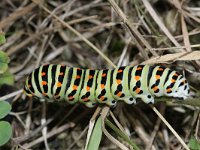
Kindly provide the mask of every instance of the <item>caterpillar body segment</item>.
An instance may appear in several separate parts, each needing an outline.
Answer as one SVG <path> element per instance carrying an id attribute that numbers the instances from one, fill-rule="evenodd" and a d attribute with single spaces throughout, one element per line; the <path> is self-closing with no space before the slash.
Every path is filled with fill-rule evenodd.
<path id="1" fill-rule="evenodd" d="M 153 66 L 143 65 L 120 67 L 113 69 L 96 70 L 88 69 L 73 68 L 61 65 L 56 65 L 50 64 L 41 66 L 33 71 L 27 78 L 24 88 L 25 93 L 29 96 L 35 96 L 41 98 L 45 98 L 49 100 L 62 101 L 66 101 L 71 104 L 73 104 L 77 102 L 84 103 L 86 106 L 91 107 L 98 103 L 104 103 L 110 106 L 115 106 L 118 101 L 123 101 L 129 104 L 137 103 L 136 102 L 137 97 L 141 99 L 147 103 L 154 103 L 154 97 L 166 96 L 186 99 L 189 94 L 189 86 L 187 81 L 184 76 L 173 70 L 160 66 Z"/>
<path id="2" fill-rule="evenodd" d="M 112 95 L 116 100 L 122 100 L 128 104 L 136 103 L 136 102 L 135 98 L 131 95 L 129 88 L 130 90 L 130 83 L 131 77 L 129 73 L 132 71 L 133 67 L 128 66 L 126 67 L 120 67 L 111 71 L 113 72 L 111 79 L 112 83 L 111 87 Z"/>
<path id="3" fill-rule="evenodd" d="M 153 68 L 152 66 L 152 72 L 153 73 L 149 74 L 149 89 L 150 93 L 151 93 L 156 96 L 159 97 L 163 95 L 164 95 L 164 90 L 163 86 L 164 88 L 165 78 L 166 80 L 169 72 L 170 74 L 170 70 L 169 68 L 165 68 L 161 66 L 156 66 Z"/>
<path id="4" fill-rule="evenodd" d="M 98 71 L 89 69 L 86 69 L 85 72 L 85 74 L 83 78 L 85 78 L 82 81 L 82 87 L 83 85 L 81 92 L 80 90 L 79 100 L 81 103 L 85 103 L 86 106 L 91 107 L 95 105 L 96 103 L 96 101 L 91 101 L 95 99 L 95 95 L 96 83 L 96 77 L 98 73 Z"/>
<path id="5" fill-rule="evenodd" d="M 130 85 L 130 89 L 129 89 L 131 93 L 131 95 L 132 95 L 137 98 L 141 98 L 145 103 L 154 103 L 154 99 L 153 95 L 149 92 L 148 82 L 149 78 L 148 80 L 148 74 L 150 70 L 149 71 L 150 66 L 146 65 L 140 65 L 136 66 L 132 69 Z"/>

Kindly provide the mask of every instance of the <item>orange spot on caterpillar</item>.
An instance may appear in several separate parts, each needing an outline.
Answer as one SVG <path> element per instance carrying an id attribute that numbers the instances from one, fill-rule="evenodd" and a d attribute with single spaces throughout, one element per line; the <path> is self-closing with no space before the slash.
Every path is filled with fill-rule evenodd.
<path id="1" fill-rule="evenodd" d="M 104 73 L 103 72 L 102 77 L 106 77 L 106 73 Z"/>
<path id="2" fill-rule="evenodd" d="M 86 88 L 87 91 L 90 91 L 90 87 L 88 85 Z"/>
<path id="3" fill-rule="evenodd" d="M 41 84 L 43 85 L 47 85 L 47 82 L 46 81 L 42 81 Z"/>
<path id="4" fill-rule="evenodd" d="M 76 79 L 80 79 L 81 77 L 82 76 L 78 75 L 77 74 Z"/>
<path id="5" fill-rule="evenodd" d="M 62 83 L 61 82 L 57 82 L 57 87 L 61 87 L 62 85 Z"/>
<path id="6" fill-rule="evenodd" d="M 161 68 L 158 68 L 159 71 L 163 71 L 165 69 Z"/>
<path id="7" fill-rule="evenodd" d="M 138 88 L 134 91 L 138 94 L 140 92 L 140 88 Z"/>
<path id="8" fill-rule="evenodd" d="M 48 94 L 44 92 L 42 93 L 44 97 L 45 96 Z"/>
<path id="9" fill-rule="evenodd" d="M 42 72 L 41 75 L 41 76 L 45 76 L 46 74 L 46 72 Z"/>
<path id="10" fill-rule="evenodd" d="M 77 90 L 78 86 L 77 85 L 73 85 L 73 90 Z"/>
<path id="11" fill-rule="evenodd" d="M 156 85 L 153 89 L 153 91 L 156 91 L 158 88 Z"/>
<path id="12" fill-rule="evenodd" d="M 100 100 L 103 101 L 105 97 L 103 95 L 102 97 L 101 95 Z"/>
<path id="13" fill-rule="evenodd" d="M 121 84 L 121 81 L 123 81 L 119 79 L 115 81 L 118 83 L 116 84 Z"/>
<path id="14" fill-rule="evenodd" d="M 119 97 L 123 94 L 120 92 L 118 92 L 117 95 Z"/>
<path id="15" fill-rule="evenodd" d="M 117 71 L 119 72 L 117 73 L 120 73 L 124 71 L 121 69 Z"/>
<path id="16" fill-rule="evenodd" d="M 135 80 L 138 81 L 140 78 L 140 76 L 135 76 Z"/>
<path id="17" fill-rule="evenodd" d="M 28 84 L 28 88 L 32 87 L 30 86 L 32 85 Z"/>
<path id="18" fill-rule="evenodd" d="M 156 79 L 160 79 L 161 76 L 160 75 L 156 75 Z"/>
<path id="19" fill-rule="evenodd" d="M 81 68 L 77 68 L 77 70 L 81 70 Z"/>
<path id="20" fill-rule="evenodd" d="M 170 92 L 171 92 L 171 88 L 169 88 L 165 91 Z"/>
<path id="21" fill-rule="evenodd" d="M 60 72 L 59 75 L 62 76 L 65 74 L 62 72 Z"/>
<path id="22" fill-rule="evenodd" d="M 92 79 L 94 77 L 91 75 L 89 75 L 89 79 Z"/>
<path id="23" fill-rule="evenodd" d="M 69 100 L 73 100 L 75 98 L 73 96 L 69 96 L 68 98 Z"/>
<path id="24" fill-rule="evenodd" d="M 172 79 L 171 80 L 172 83 L 176 82 L 176 80 Z"/>
<path id="25" fill-rule="evenodd" d="M 101 84 L 101 89 L 104 89 L 105 88 L 105 84 Z"/>
<path id="26" fill-rule="evenodd" d="M 87 97 L 82 100 L 85 102 L 87 102 L 89 99 Z"/>
<path id="27" fill-rule="evenodd" d="M 174 75 L 175 76 L 179 76 L 176 72 Z"/>
<path id="28" fill-rule="evenodd" d="M 135 70 L 142 70 L 142 67 L 139 67 Z"/>

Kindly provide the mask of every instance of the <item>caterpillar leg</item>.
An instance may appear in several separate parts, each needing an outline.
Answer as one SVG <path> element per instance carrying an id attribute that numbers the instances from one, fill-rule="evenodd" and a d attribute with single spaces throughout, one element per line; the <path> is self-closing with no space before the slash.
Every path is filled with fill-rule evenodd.
<path id="1" fill-rule="evenodd" d="M 136 104 L 136 99 L 132 97 L 126 97 L 122 99 L 124 100 L 123 101 L 128 104 Z"/>
<path id="2" fill-rule="evenodd" d="M 148 104 L 150 103 L 154 103 L 154 97 L 149 93 L 150 94 L 141 95 L 136 98 L 141 98 L 141 100 Z"/>
<path id="3" fill-rule="evenodd" d="M 86 102 L 88 103 L 84 103 L 86 107 L 87 106 L 89 108 L 94 108 L 92 107 L 96 106 L 97 103 L 95 102 Z"/>
<path id="4" fill-rule="evenodd" d="M 108 100 L 106 104 L 111 107 L 115 107 L 117 103 L 117 101 L 115 100 L 109 100 L 109 102 Z"/>

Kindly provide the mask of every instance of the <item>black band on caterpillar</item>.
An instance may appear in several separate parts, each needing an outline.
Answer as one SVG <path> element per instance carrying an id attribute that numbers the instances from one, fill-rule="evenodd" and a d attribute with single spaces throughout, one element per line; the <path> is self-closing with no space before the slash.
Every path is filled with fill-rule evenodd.
<path id="1" fill-rule="evenodd" d="M 27 78 L 24 88 L 25 93 L 29 96 L 35 96 L 41 98 L 58 101 L 62 100 L 72 104 L 78 102 L 84 103 L 86 106 L 91 107 L 98 103 L 104 103 L 110 106 L 114 106 L 119 99 L 129 104 L 136 103 L 135 99 L 140 98 L 147 103 L 154 103 L 154 97 L 167 96 L 181 98 L 185 99 L 189 94 L 189 86 L 184 76 L 168 68 L 160 66 L 156 66 L 140 65 L 132 67 L 131 66 L 121 67 L 115 69 L 95 70 L 88 69 L 72 68 L 60 65 L 55 65 L 51 64 L 41 66 L 33 71 Z"/>

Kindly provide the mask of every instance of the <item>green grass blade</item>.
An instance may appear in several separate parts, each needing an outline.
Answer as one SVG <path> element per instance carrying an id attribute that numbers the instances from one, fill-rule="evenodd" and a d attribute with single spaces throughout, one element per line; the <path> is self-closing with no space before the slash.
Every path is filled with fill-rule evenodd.
<path id="1" fill-rule="evenodd" d="M 107 125 L 112 129 L 114 130 L 117 135 L 118 133 L 118 137 L 119 136 L 122 138 L 133 147 L 134 150 L 140 150 L 138 146 L 137 148 L 137 145 L 132 142 L 129 138 L 129 136 L 128 138 L 126 134 L 125 134 L 119 129 L 111 122 L 107 119 L 105 121 L 106 125 Z"/>
<path id="2" fill-rule="evenodd" d="M 100 141 L 101 143 L 102 133 L 102 129 L 101 125 L 102 123 L 102 119 L 103 118 L 99 117 L 96 123 L 91 136 L 90 140 L 88 144 L 87 150 L 97 150 L 99 149 Z"/>

